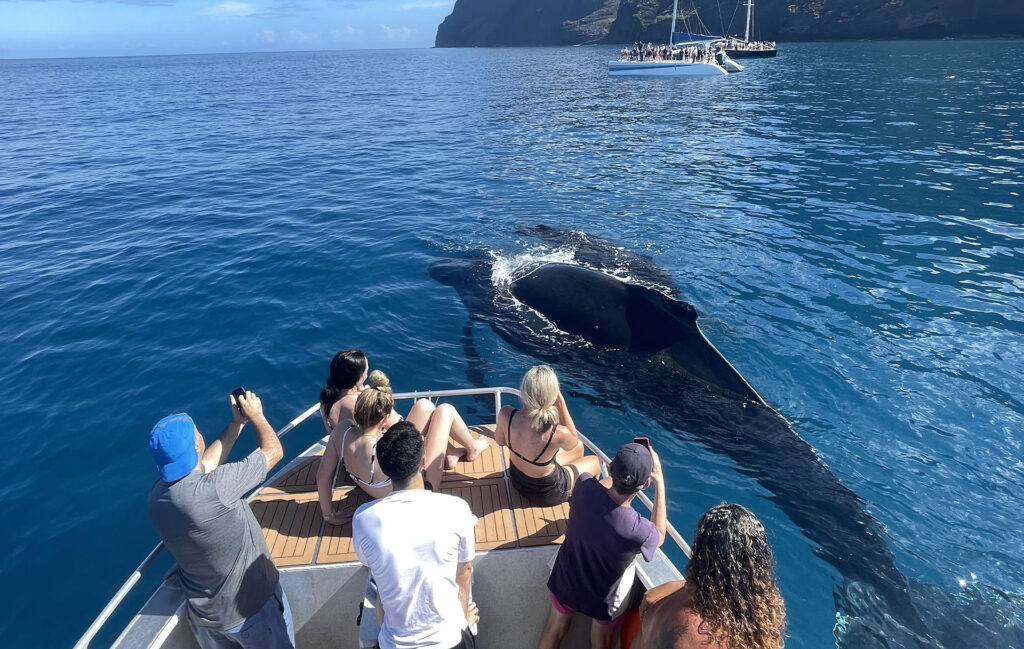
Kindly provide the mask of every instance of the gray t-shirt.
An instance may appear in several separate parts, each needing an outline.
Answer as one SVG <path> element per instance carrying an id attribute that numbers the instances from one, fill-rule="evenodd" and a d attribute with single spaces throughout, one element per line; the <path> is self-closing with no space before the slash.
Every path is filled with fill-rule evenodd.
<path id="1" fill-rule="evenodd" d="M 261 529 L 244 497 L 252 489 L 262 483 L 266 476 L 266 456 L 258 449 L 241 461 L 222 465 L 207 474 L 196 470 L 173 484 L 158 479 L 150 491 L 148 505 L 149 515 L 152 523 L 177 561 L 181 582 L 187 597 L 192 620 L 199 626 L 229 629 L 239 625 L 263 607 L 278 586 L 278 573 L 269 552 Z"/>

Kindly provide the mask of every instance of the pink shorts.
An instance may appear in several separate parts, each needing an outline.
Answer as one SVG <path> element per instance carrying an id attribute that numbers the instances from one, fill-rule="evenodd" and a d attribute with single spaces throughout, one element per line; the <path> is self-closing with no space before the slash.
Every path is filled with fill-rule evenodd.
<path id="1" fill-rule="evenodd" d="M 554 608 L 560 613 L 564 615 L 573 615 L 575 611 L 561 602 L 555 595 L 553 592 L 549 591 L 550 600 Z M 614 627 L 621 625 L 625 618 L 626 614 L 625 611 L 617 617 L 609 621 L 593 619 L 596 623 L 603 626 Z"/>

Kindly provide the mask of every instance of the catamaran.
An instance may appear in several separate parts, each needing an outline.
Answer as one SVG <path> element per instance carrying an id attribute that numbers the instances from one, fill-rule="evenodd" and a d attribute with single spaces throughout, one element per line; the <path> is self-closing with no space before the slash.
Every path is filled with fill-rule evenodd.
<path id="1" fill-rule="evenodd" d="M 750 41 L 753 6 L 753 0 L 747 0 L 746 23 L 743 41 L 731 38 L 727 39 L 724 50 L 730 58 L 766 58 L 778 56 L 775 41 Z"/>
<path id="2" fill-rule="evenodd" d="M 723 37 L 689 32 L 676 32 L 676 24 L 678 0 L 674 0 L 668 57 L 632 60 L 628 57 L 609 62 L 609 74 L 616 76 L 684 76 L 697 77 L 716 76 L 742 71 L 744 67 L 733 61 L 723 50 L 715 51 L 715 44 L 722 41 Z"/>
<path id="3" fill-rule="evenodd" d="M 493 419 L 471 428 L 476 436 L 489 438 L 489 448 L 471 463 L 460 462 L 454 470 L 444 472 L 439 491 L 466 499 L 477 519 L 472 595 L 482 614 L 476 634 L 479 649 L 517 649 L 537 642 L 548 616 L 547 574 L 567 530 L 569 506 L 537 507 L 525 501 L 508 479 L 509 456 L 493 440 L 494 424 L 504 396 L 519 396 L 518 390 L 504 387 L 396 393 L 395 400 L 479 398 L 493 399 Z M 315 478 L 329 436 L 324 436 L 272 476 L 248 498 L 280 573 L 280 582 L 290 602 L 297 648 L 349 649 L 359 646 L 357 616 L 363 603 L 362 618 L 379 612 L 375 602 L 364 602 L 368 572 L 357 560 L 352 543 L 352 524 L 328 525 L 321 516 Z M 186 618 L 185 596 L 172 575 L 166 578 L 115 640 L 113 649 L 195 649 L 196 643 Z M 154 548 L 105 606 L 74 648 L 85 649 L 163 550 L 162 543 Z M 683 576 L 661 548 L 651 563 L 637 562 L 632 596 L 638 600 L 646 589 Z M 370 501 L 369 496 L 350 481 L 345 471 L 336 471 L 333 501 L 356 506 Z M 578 615 L 562 646 L 568 649 L 589 647 L 589 621 Z M 678 558 L 690 557 L 690 546 L 670 523 L 666 532 L 676 547 L 665 547 Z M 281 438 L 320 412 L 315 403 L 277 432 Z M 606 473 L 611 459 L 581 433 L 580 438 L 588 450 L 598 456 Z M 651 511 L 653 502 L 641 491 L 637 499 Z"/>

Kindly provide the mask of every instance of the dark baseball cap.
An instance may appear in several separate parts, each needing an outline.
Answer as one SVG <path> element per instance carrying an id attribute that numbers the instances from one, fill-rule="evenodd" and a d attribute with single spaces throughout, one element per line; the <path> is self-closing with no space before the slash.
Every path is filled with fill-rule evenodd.
<path id="1" fill-rule="evenodd" d="M 633 442 L 621 447 L 612 461 L 609 470 L 614 488 L 620 493 L 627 494 L 632 494 L 642 489 L 650 477 L 653 466 L 653 458 L 649 449 L 641 444 Z"/>

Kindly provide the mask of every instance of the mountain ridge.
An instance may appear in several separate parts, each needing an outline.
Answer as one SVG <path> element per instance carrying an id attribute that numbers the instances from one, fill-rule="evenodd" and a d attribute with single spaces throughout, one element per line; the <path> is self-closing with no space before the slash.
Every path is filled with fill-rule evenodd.
<path id="1" fill-rule="evenodd" d="M 754 39 L 792 41 L 1024 36 L 1024 0 L 989 0 L 985 2 L 957 0 L 763 0 L 755 5 Z M 438 26 L 435 47 L 566 45 L 600 43 L 621 44 L 639 41 L 665 42 L 670 28 L 673 0 L 457 0 L 450 15 Z M 680 7 L 676 30 L 699 27 L 700 19 L 712 33 L 742 35 L 746 12 L 742 3 L 722 5 L 719 0 L 692 0 L 686 8 Z"/>

